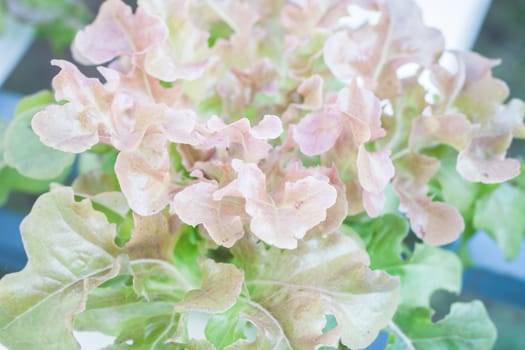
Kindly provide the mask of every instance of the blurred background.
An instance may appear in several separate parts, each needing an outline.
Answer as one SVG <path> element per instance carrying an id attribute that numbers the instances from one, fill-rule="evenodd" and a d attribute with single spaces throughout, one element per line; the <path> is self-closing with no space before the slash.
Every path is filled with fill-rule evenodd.
<path id="1" fill-rule="evenodd" d="M 50 66 L 49 61 L 53 58 L 71 59 L 68 48 L 76 30 L 91 21 L 102 0 L 0 0 L 0 47 L 3 57 L 0 63 L 0 120 L 8 120 L 14 112 L 14 107 L 21 96 L 34 93 L 43 89 L 49 89 L 51 80 L 58 70 Z M 494 75 L 504 80 L 509 85 L 512 97 L 525 98 L 525 0 L 419 0 L 427 23 L 442 30 L 446 38 L 448 49 L 472 49 L 491 58 L 501 58 L 504 64 L 494 69 Z M 439 292 L 434 296 L 433 305 L 437 311 L 436 319 L 448 313 L 448 306 L 452 301 L 482 299 L 498 329 L 499 335 L 495 349 L 525 349 L 525 247 L 522 243 L 520 255 L 513 261 L 506 261 L 501 251 L 487 234 L 480 232 L 470 241 L 469 250 L 475 265 L 464 272 L 464 292 L 459 296 Z M 30 208 L 36 197 L 15 192 L 10 193 L 0 211 L 0 275 L 22 269 L 26 260 L 17 227 Z M 523 158 L 525 154 L 525 143 L 517 140 L 512 147 L 513 156 Z M 0 185 L 7 180 L 0 175 Z M 375 346 L 380 349 L 382 339 Z M 0 188 L 0 202 L 3 195 Z"/>

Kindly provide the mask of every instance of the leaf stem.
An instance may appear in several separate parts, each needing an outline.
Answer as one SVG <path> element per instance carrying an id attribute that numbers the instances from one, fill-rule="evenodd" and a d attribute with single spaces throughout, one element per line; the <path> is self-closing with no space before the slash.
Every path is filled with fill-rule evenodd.
<path id="1" fill-rule="evenodd" d="M 177 313 L 176 308 L 174 308 L 170 318 L 170 322 L 169 323 L 164 330 L 155 340 L 151 347 L 152 350 L 157 349 L 157 345 L 164 340 L 166 340 L 164 338 L 168 335 L 170 331 L 173 327 L 175 323 L 175 319 L 177 315 Z M 165 344 L 160 344 L 163 345 Z"/>
<path id="2" fill-rule="evenodd" d="M 255 308 L 269 318 L 278 328 L 281 332 L 281 337 L 284 341 L 289 349 L 292 350 L 293 348 L 290 343 L 279 321 L 266 309 L 259 304 L 255 302 L 254 302 L 250 299 L 243 297 L 239 297 L 239 299 L 251 306 Z"/>

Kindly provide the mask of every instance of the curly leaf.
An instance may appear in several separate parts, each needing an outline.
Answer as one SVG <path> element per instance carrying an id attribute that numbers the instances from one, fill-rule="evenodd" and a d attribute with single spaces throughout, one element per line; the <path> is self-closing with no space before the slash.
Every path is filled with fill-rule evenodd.
<path id="1" fill-rule="evenodd" d="M 252 349 L 265 350 L 289 350 L 293 349 L 293 345 L 285 333 L 279 320 L 274 317 L 269 311 L 259 304 L 248 299 L 242 298 L 237 305 L 225 314 L 213 317 L 208 321 L 206 329 L 206 337 L 215 345 L 218 350 L 248 350 Z M 253 335 L 253 330 L 257 333 L 254 339 Z M 223 322 L 225 317 L 230 322 Z M 249 325 L 252 325 L 251 330 Z"/>
<path id="2" fill-rule="evenodd" d="M 389 214 L 379 218 L 354 225 L 355 230 L 360 233 L 367 245 L 367 250 L 371 258 L 371 267 L 382 269 L 392 275 L 399 276 L 401 281 L 401 305 L 429 307 L 432 294 L 440 288 L 458 294 L 461 290 L 462 264 L 455 254 L 436 247 L 421 244 L 417 244 L 412 252 L 402 243 L 408 232 L 408 226 L 406 220 L 396 215 Z M 402 255 L 408 256 L 403 260 Z"/>
<path id="3" fill-rule="evenodd" d="M 492 349 L 496 339 L 497 332 L 484 307 L 480 301 L 475 301 L 468 303 L 456 303 L 452 305 L 450 313 L 443 319 L 435 323 L 431 321 L 432 310 L 424 308 L 408 309 L 400 310 L 396 315 L 395 320 L 396 324 L 389 329 L 396 337 L 396 341 L 387 348 L 391 350 L 439 350 L 443 349 L 456 350 L 487 350 Z"/>
<path id="4" fill-rule="evenodd" d="M 232 265 L 216 263 L 211 260 L 204 261 L 201 265 L 202 280 L 199 285 L 193 284 L 192 279 L 175 266 L 162 260 L 150 259 L 131 260 L 129 274 L 120 276 L 113 282 L 96 289 L 89 297 L 86 309 L 77 319 L 76 328 L 83 330 L 95 330 L 117 337 L 115 345 L 123 345 L 128 341 L 133 341 L 134 346 L 150 349 L 166 349 L 166 344 L 181 341 L 185 344 L 191 344 L 191 339 L 181 336 L 180 332 L 186 325 L 188 312 L 199 312 L 216 313 L 223 312 L 235 304 L 239 295 L 243 279 L 242 273 Z"/>
<path id="5" fill-rule="evenodd" d="M 410 258 L 401 265 L 386 267 L 384 270 L 391 274 L 400 276 L 401 282 L 401 301 L 403 305 L 418 306 L 429 306 L 431 296 L 436 290 L 441 289 L 456 293 L 461 292 L 461 285 L 462 267 L 461 262 L 456 254 L 439 248 L 421 244 L 418 244 Z"/>
<path id="6" fill-rule="evenodd" d="M 370 256 L 371 262 L 372 269 L 381 269 L 404 263 L 401 257 L 404 250 L 403 241 L 407 235 L 409 227 L 406 219 L 394 214 L 388 214 L 375 219 L 352 224 L 352 228 L 356 231 L 365 242 L 367 247 L 367 251 Z M 342 229 L 343 231 L 349 226 L 345 225 Z"/>
<path id="7" fill-rule="evenodd" d="M 157 45 L 166 39 L 168 32 L 166 27 L 160 18 L 151 15 L 140 6 L 134 14 L 131 8 L 119 0 L 109 0 L 102 5 L 94 22 L 78 33 L 73 42 L 73 55 L 77 61 L 87 64 L 101 64 L 111 60 L 118 55 L 130 55 L 144 53 Z M 107 40 L 99 40 L 104 37 Z"/>
<path id="8" fill-rule="evenodd" d="M 398 281 L 381 271 L 371 271 L 367 254 L 357 242 L 340 234 L 333 234 L 327 237 L 301 242 L 296 250 L 290 251 L 273 248 L 266 250 L 246 240 L 235 247 L 233 252 L 245 273 L 250 299 L 246 312 L 254 323 L 267 325 L 262 329 L 269 333 L 274 342 L 274 348 L 285 348 L 315 349 L 318 345 L 336 345 L 341 337 L 342 343 L 352 348 L 365 347 L 373 341 L 380 329 L 388 323 L 397 306 L 399 296 Z M 339 326 L 329 332 L 323 333 L 326 322 L 325 315 L 334 315 Z M 275 342 L 282 339 L 282 344 L 278 347 Z"/>
<path id="9" fill-rule="evenodd" d="M 234 348 L 235 349 L 236 344 L 248 343 L 250 347 L 254 345 L 252 341 L 246 340 L 251 323 L 243 318 L 237 317 L 237 314 L 243 310 L 246 306 L 246 304 L 242 302 L 238 302 L 235 306 L 223 313 L 212 316 L 206 324 L 205 331 L 205 336 L 218 350 Z"/>
<path id="10" fill-rule="evenodd" d="M 469 182 L 456 172 L 455 165 L 457 157 L 450 148 L 439 155 L 441 162 L 441 166 L 438 173 L 435 175 L 441 189 L 441 194 L 446 202 L 460 210 L 465 219 L 473 208 L 479 195 L 480 188 L 480 184 Z"/>
<path id="11" fill-rule="evenodd" d="M 0 205 L 4 204 L 8 196 L 11 191 L 19 191 L 34 194 L 39 194 L 48 191 L 52 182 L 61 183 L 66 179 L 69 172 L 69 169 L 54 179 L 44 180 L 36 180 L 23 176 L 13 168 L 6 166 L 0 169 Z M 1 162 L 1 155 L 0 157 L 0 164 Z"/>
<path id="12" fill-rule="evenodd" d="M 365 25 L 353 31 L 344 30 L 335 32 L 326 40 L 323 50 L 324 61 L 334 76 L 343 81 L 347 81 L 356 76 L 377 80 L 383 84 L 388 81 L 388 77 L 395 74 L 395 70 L 404 63 L 411 62 L 426 66 L 433 62 L 443 49 L 444 45 L 443 37 L 438 30 L 428 27 L 423 23 L 421 11 L 413 1 L 401 0 L 392 0 L 380 4 L 382 15 L 378 24 L 373 26 Z M 382 90 L 389 91 L 388 96 L 392 96 L 395 90 L 392 86 L 385 86 Z"/>
<path id="13" fill-rule="evenodd" d="M 94 210 L 89 200 L 75 202 L 73 192 L 70 188 L 59 187 L 38 199 L 31 212 L 21 224 L 21 231 L 29 262 L 22 271 L 5 276 L 0 282 L 0 342 L 12 350 L 37 348 L 54 349 L 80 349 L 72 333 L 73 322 L 77 314 L 84 309 L 87 293 L 105 280 L 115 276 L 119 267 L 116 258 L 120 252 L 113 242 L 115 237 L 115 226 L 109 223 L 103 214 Z"/>

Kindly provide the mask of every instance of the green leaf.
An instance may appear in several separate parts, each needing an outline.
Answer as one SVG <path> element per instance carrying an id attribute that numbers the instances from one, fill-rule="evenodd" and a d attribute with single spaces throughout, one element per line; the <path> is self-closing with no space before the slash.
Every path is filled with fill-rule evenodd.
<path id="1" fill-rule="evenodd" d="M 455 293 L 459 293 L 461 289 L 462 267 L 461 262 L 457 256 L 452 252 L 435 247 L 422 244 L 417 244 L 413 253 L 404 263 L 383 268 L 390 274 L 400 276 L 401 280 L 401 305 L 429 307 L 430 303 L 430 298 L 435 291 L 440 289 Z"/>
<path id="2" fill-rule="evenodd" d="M 44 90 L 23 98 L 18 103 L 15 110 L 15 118 L 23 114 L 24 112 L 32 110 L 38 107 L 42 107 L 50 104 L 54 102 L 54 98 L 52 93 L 48 90 Z"/>
<path id="3" fill-rule="evenodd" d="M 48 92 L 44 92 L 27 97 L 21 100 L 17 106 L 18 117 L 16 115 L 10 126 L 0 121 L 0 205 L 4 204 L 7 199 L 10 192 L 14 190 L 35 194 L 38 194 L 49 190 L 49 186 L 51 182 L 63 182 L 69 173 L 69 168 L 65 168 L 62 173 L 57 174 L 54 178 L 43 180 L 33 179 L 23 175 L 15 169 L 9 166 L 4 158 L 6 140 L 8 128 L 12 128 L 13 124 L 23 127 L 23 122 L 19 121 L 18 118 L 24 118 L 24 113 L 33 108 L 49 101 L 50 97 Z M 22 131 L 25 134 L 27 130 Z"/>
<path id="4" fill-rule="evenodd" d="M 120 247 L 122 247 L 130 241 L 134 227 L 134 222 L 131 210 L 125 217 L 118 221 L 117 226 L 117 236 L 115 240 L 116 244 Z"/>
<path id="5" fill-rule="evenodd" d="M 409 350 L 413 349 L 422 350 L 488 350 L 492 349 L 496 339 L 497 332 L 484 307 L 480 301 L 475 301 L 468 303 L 456 303 L 452 305 L 449 315 L 434 324 L 431 320 L 432 311 L 426 308 L 404 309 L 399 310 L 395 317 L 395 322 L 388 331 L 395 336 L 395 341 L 386 348 L 390 350 Z"/>
<path id="6" fill-rule="evenodd" d="M 436 175 L 436 179 L 439 183 L 441 188 L 441 195 L 445 201 L 455 207 L 464 215 L 469 212 L 474 205 L 479 195 L 479 184 L 474 183 L 467 181 L 460 176 L 455 167 L 457 157 L 456 153 L 448 148 L 448 152 L 443 151 L 443 155 L 440 155 L 441 167 L 439 171 Z"/>
<path id="7" fill-rule="evenodd" d="M 131 263 L 129 275 L 117 277 L 118 281 L 109 285 L 99 287 L 90 294 L 85 311 L 76 318 L 75 329 L 80 330 L 98 331 L 116 337 L 114 348 L 126 348 L 125 345 L 128 340 L 132 340 L 134 348 L 154 349 L 168 338 L 164 331 L 175 331 L 177 324 L 177 319 L 174 314 L 173 306 L 179 293 L 169 293 L 170 284 L 177 286 L 178 279 L 171 274 L 168 267 L 159 263 L 151 262 L 145 263 L 139 262 Z M 137 289 L 134 283 L 137 274 L 141 274 L 142 283 L 140 293 L 137 293 Z"/>
<path id="8" fill-rule="evenodd" d="M 58 187 L 38 199 L 31 212 L 21 224 L 21 231 L 28 258 L 28 265 L 20 272 L 7 275 L 0 281 L 0 342 L 12 350 L 38 349 L 80 349 L 72 333 L 72 324 L 77 314 L 83 310 L 88 292 L 117 273 L 120 265 L 117 256 L 121 253 L 113 242 L 115 235 L 115 226 L 108 222 L 103 214 L 94 210 L 89 200 L 75 202 L 73 192 L 70 188 Z"/>
<path id="9" fill-rule="evenodd" d="M 214 316 L 209 319 L 206 325 L 205 332 L 206 338 L 210 340 L 217 350 L 221 350 L 237 341 L 239 347 L 241 340 L 246 339 L 246 334 L 249 323 L 245 320 L 236 316 L 241 311 L 244 306 L 240 303 L 239 304 L 223 313 Z M 253 345 L 253 338 L 251 342 L 247 340 L 247 344 Z"/>
<path id="10" fill-rule="evenodd" d="M 232 264 L 216 263 L 209 259 L 201 263 L 202 277 L 202 283 L 199 289 L 189 291 L 183 300 L 175 307 L 179 310 L 204 312 L 209 313 L 217 313 L 226 311 L 235 304 L 241 291 L 242 283 L 244 279 L 243 273 Z"/>
<path id="11" fill-rule="evenodd" d="M 212 24 L 209 31 L 210 34 L 208 38 L 208 47 L 213 47 L 218 39 L 226 39 L 230 37 L 233 33 L 233 31 L 229 25 L 226 22 L 222 21 L 218 21 L 213 23 Z"/>
<path id="12" fill-rule="evenodd" d="M 190 173 L 185 167 L 183 163 L 183 158 L 181 153 L 178 149 L 176 144 L 171 144 L 169 151 L 171 163 L 172 165 L 172 169 L 178 173 L 182 173 L 186 177 L 190 177 Z"/>
<path id="13" fill-rule="evenodd" d="M 54 54 L 58 54 L 63 55 L 66 48 L 72 43 L 77 31 L 81 29 L 81 22 L 78 20 L 72 23 L 71 19 L 68 14 L 68 19 L 64 20 L 57 20 L 51 23 L 47 23 L 42 25 L 37 26 L 37 35 L 46 38 L 50 43 Z"/>
<path id="14" fill-rule="evenodd" d="M 129 279 L 119 276 L 115 282 L 103 285 L 92 292 L 88 300 L 86 311 L 80 314 L 75 325 L 77 329 L 98 331 L 117 337 L 116 344 L 122 346 L 128 341 L 133 341 L 134 348 L 154 349 L 177 348 L 163 345 L 172 338 L 174 342 L 194 343 L 180 334 L 184 326 L 181 321 L 187 322 L 187 313 L 197 311 L 202 312 L 217 313 L 225 311 L 236 303 L 243 280 L 242 272 L 230 264 L 219 264 L 207 259 L 201 265 L 203 278 L 199 285 L 193 285 L 190 279 L 175 266 L 165 261 L 153 259 L 139 259 L 130 261 Z"/>
<path id="15" fill-rule="evenodd" d="M 130 241 L 135 225 L 132 212 L 130 209 L 124 196 L 121 192 L 112 191 L 110 192 L 104 192 L 90 196 L 85 197 L 90 198 L 93 203 L 93 207 L 105 215 L 109 222 L 114 223 L 117 227 L 117 235 L 115 239 L 117 246 L 122 247 Z M 137 239 L 138 242 L 145 243 L 138 237 L 142 237 L 139 232 Z M 160 237 L 157 238 L 149 244 L 153 245 Z M 133 256 L 128 248 L 127 252 L 129 256 Z M 83 194 L 77 194 L 81 196 L 86 196 Z M 135 249 L 136 251 L 140 251 L 142 249 Z"/>
<path id="16" fill-rule="evenodd" d="M 360 243 L 341 234 L 332 234 L 327 237 L 314 239 L 302 242 L 296 250 L 267 249 L 246 239 L 238 243 L 233 249 L 237 264 L 244 270 L 249 299 L 243 314 L 250 316 L 249 320 L 256 325 L 267 325 L 263 328 L 270 334 L 272 345 L 275 349 L 314 349 L 320 345 L 336 346 L 340 338 L 344 344 L 352 348 L 366 347 L 374 340 L 380 329 L 388 323 L 397 306 L 399 294 L 398 280 L 381 271 L 372 271 L 368 268 L 369 258 Z M 326 323 L 326 315 L 334 315 L 339 326 L 326 333 L 322 333 Z"/>
<path id="17" fill-rule="evenodd" d="M 222 101 L 221 97 L 217 94 L 212 95 L 202 99 L 197 107 L 197 115 L 204 117 L 208 117 L 214 114 L 220 113 L 222 109 Z"/>
<path id="18" fill-rule="evenodd" d="M 0 35 L 3 35 L 6 27 L 7 11 L 4 1 L 0 1 Z"/>
<path id="19" fill-rule="evenodd" d="M 402 242 L 408 234 L 409 226 L 407 220 L 398 215 L 388 214 L 379 218 L 356 223 L 351 225 L 354 230 L 358 232 L 361 238 L 365 241 L 371 260 L 371 268 L 376 269 L 380 269 L 404 263 L 400 255 L 407 252 Z"/>
<path id="20" fill-rule="evenodd" d="M 230 321 L 235 312 L 237 314 L 239 327 L 236 332 L 230 334 L 230 338 L 228 342 L 232 341 L 234 336 L 239 337 L 236 341 L 223 348 L 226 350 L 249 350 L 253 349 L 262 350 L 289 350 L 293 349 L 291 343 L 281 325 L 279 320 L 274 317 L 271 313 L 258 303 L 246 298 L 242 298 L 234 308 L 233 312 L 229 314 Z M 220 332 L 214 332 L 207 331 L 207 337 L 218 337 L 211 341 L 218 345 L 222 341 Z M 249 329 L 247 321 L 255 327 L 255 332 Z M 242 328 L 243 334 L 239 333 Z M 253 333 L 257 334 L 253 338 Z M 220 350 L 222 348 L 216 347 Z"/>
<path id="21" fill-rule="evenodd" d="M 203 339 L 198 339 L 200 340 L 193 339 L 189 328 L 192 327 L 194 332 L 198 324 L 202 323 L 203 319 L 207 317 L 202 314 L 191 314 L 182 314 L 179 319 L 178 329 L 173 337 L 169 340 L 170 344 L 175 344 L 177 345 L 176 349 L 193 350 L 216 350 L 216 347 L 208 341 Z"/>
<path id="22" fill-rule="evenodd" d="M 36 134 L 32 131 L 31 124 L 33 116 L 42 108 L 38 107 L 30 109 L 26 109 L 28 106 L 40 101 L 39 95 L 35 97 L 30 97 L 28 101 L 22 101 L 22 106 L 18 108 L 23 111 L 14 118 L 8 126 L 5 132 L 4 139 L 4 158 L 6 163 L 17 170 L 21 175 L 38 180 L 52 179 L 59 176 L 72 166 L 75 158 L 74 155 L 56 150 L 44 145 Z"/>
<path id="23" fill-rule="evenodd" d="M 503 251 L 507 259 L 513 259 L 518 255 L 522 240 L 525 234 L 525 190 L 508 184 L 503 184 L 492 192 L 484 195 L 477 203 L 474 218 L 474 224 L 476 228 L 484 230 L 494 238 L 498 245 Z"/>
<path id="24" fill-rule="evenodd" d="M 151 327 L 155 327 L 153 324 L 155 319 L 165 319 L 169 320 L 173 311 L 173 302 L 170 300 L 161 300 L 146 302 L 143 297 L 137 295 L 133 287 L 133 279 L 132 275 L 121 275 L 112 280 L 110 284 L 106 283 L 90 293 L 85 311 L 78 316 L 75 323 L 75 328 L 79 330 L 96 330 L 109 335 L 118 336 L 117 343 L 128 338 L 139 338 L 137 330 L 144 330 L 148 328 L 148 323 L 152 323 Z"/>
<path id="25" fill-rule="evenodd" d="M 10 192 L 8 187 L 1 184 L 0 185 L 0 206 L 3 206 L 7 201 L 9 197 L 9 192 Z M 0 170 L 0 179 L 3 179 L 4 175 L 4 169 Z"/>
<path id="26" fill-rule="evenodd" d="M 416 244 L 415 249 L 411 252 L 403 242 L 408 232 L 408 225 L 407 220 L 397 215 L 388 214 L 381 217 L 352 224 L 352 226 L 366 243 L 367 250 L 370 255 L 372 268 L 384 269 L 389 274 L 399 276 L 401 281 L 401 304 L 407 306 L 419 306 L 426 307 L 430 306 L 430 298 L 436 290 L 441 289 L 456 293 L 461 292 L 462 265 L 455 253 L 423 244 Z"/>
<path id="27" fill-rule="evenodd" d="M 18 191 L 33 194 L 39 194 L 48 191 L 52 182 L 62 183 L 66 179 L 69 172 L 69 168 L 65 173 L 54 179 L 48 180 L 37 180 L 25 177 L 21 175 L 14 169 L 7 166 L 0 170 L 0 205 L 4 204 L 5 201 L 11 191 Z"/>
<path id="28" fill-rule="evenodd" d="M 96 209 L 105 214 L 109 221 L 117 225 L 117 236 L 115 241 L 118 246 L 122 247 L 130 241 L 135 224 L 132 212 L 129 207 L 125 198 L 121 192 L 117 179 L 114 173 L 106 173 L 99 170 L 93 170 L 89 172 L 79 175 L 75 180 L 72 185 L 76 195 L 86 198 L 90 198 L 93 202 Z M 138 247 L 139 242 L 141 245 L 147 237 L 144 233 L 143 225 L 138 229 L 134 250 L 138 251 L 142 251 L 144 247 Z M 156 249 L 153 245 L 157 244 L 161 238 L 166 237 L 162 235 L 153 239 L 149 244 L 150 248 Z M 155 226 L 150 235 L 154 233 L 158 233 Z M 151 223 L 156 223 L 153 217 Z M 128 248 L 128 254 L 130 253 Z"/>
<path id="29" fill-rule="evenodd" d="M 203 255 L 207 250 L 205 246 L 206 242 L 199 234 L 197 229 L 187 225 L 183 225 L 173 253 L 173 258 L 174 262 L 181 270 L 184 273 L 192 279 L 194 284 L 200 277 L 200 268 L 198 263 L 199 257 Z"/>

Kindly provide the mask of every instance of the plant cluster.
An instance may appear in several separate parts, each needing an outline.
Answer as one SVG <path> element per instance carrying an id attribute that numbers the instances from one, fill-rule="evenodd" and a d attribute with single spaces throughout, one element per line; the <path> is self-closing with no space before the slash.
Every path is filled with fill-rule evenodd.
<path id="1" fill-rule="evenodd" d="M 118 0 L 107 0 L 93 23 L 77 34 L 72 46 L 73 55 L 80 64 L 97 66 L 100 77 L 87 77 L 72 63 L 58 59 L 51 63 L 61 69 L 53 80 L 54 96 L 46 92 L 22 100 L 11 124 L 0 127 L 0 196 L 14 189 L 40 190 L 51 182 L 63 181 L 74 165 L 75 179 L 70 187 L 55 183 L 38 200 L 20 227 L 29 260 L 25 269 L 0 280 L 0 342 L 12 349 L 79 349 L 73 330 L 98 331 L 116 338 L 107 349 L 359 349 L 368 346 L 382 329 L 390 334 L 388 349 L 491 349 L 497 333 L 480 301 L 453 304 L 449 315 L 434 324 L 430 298 L 437 289 L 460 293 L 462 264 L 456 253 L 436 247 L 457 241 L 463 231 L 463 242 L 480 228 L 490 232 L 510 257 L 515 256 L 525 225 L 511 214 L 525 206 L 519 161 L 505 156 L 514 137 L 525 137 L 524 106 L 520 100 L 507 101 L 507 86 L 490 72 L 498 62 L 471 52 L 445 52 L 441 33 L 423 24 L 419 10 L 411 0 L 139 0 L 136 10 Z M 494 215 L 508 217 L 508 223 L 494 222 Z"/>

